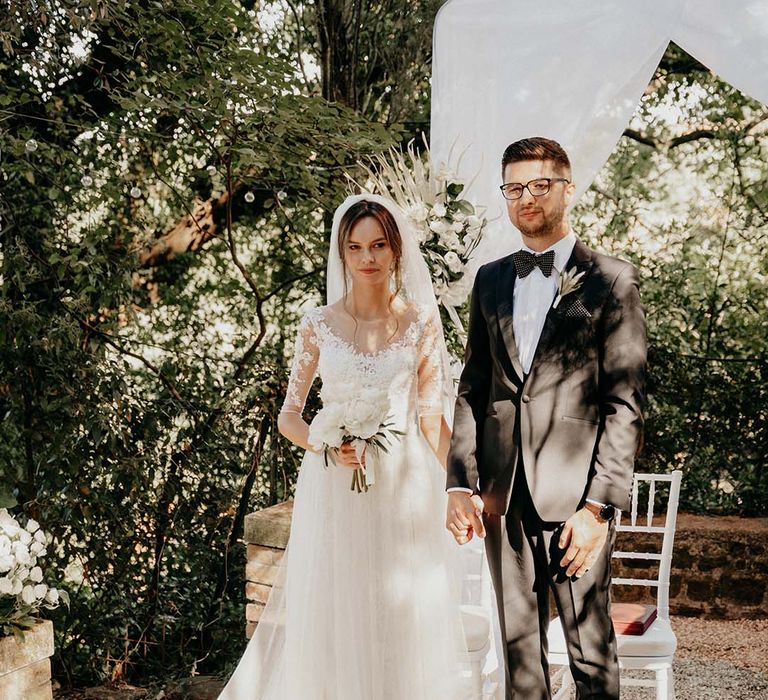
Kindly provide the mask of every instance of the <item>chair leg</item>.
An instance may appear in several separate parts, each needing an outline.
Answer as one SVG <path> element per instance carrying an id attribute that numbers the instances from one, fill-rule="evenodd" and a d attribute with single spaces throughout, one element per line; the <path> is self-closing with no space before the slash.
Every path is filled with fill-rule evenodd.
<path id="1" fill-rule="evenodd" d="M 472 691 L 474 700 L 482 700 L 483 696 L 483 687 L 482 664 L 481 660 L 474 660 L 470 662 L 472 681 Z"/>
<path id="2" fill-rule="evenodd" d="M 672 700 L 669 693 L 671 669 L 667 668 L 660 668 L 655 673 L 656 695 L 656 700 Z"/>
<path id="3" fill-rule="evenodd" d="M 668 671 L 667 676 L 668 696 L 669 700 L 675 700 L 676 696 L 675 694 L 674 681 L 673 669 L 670 667 Z"/>
<path id="4" fill-rule="evenodd" d="M 572 687 L 572 677 L 570 673 L 570 669 L 567 667 L 563 667 L 556 677 L 559 681 L 560 685 L 556 692 L 552 695 L 552 700 L 563 700 L 569 696 L 571 685 Z"/>

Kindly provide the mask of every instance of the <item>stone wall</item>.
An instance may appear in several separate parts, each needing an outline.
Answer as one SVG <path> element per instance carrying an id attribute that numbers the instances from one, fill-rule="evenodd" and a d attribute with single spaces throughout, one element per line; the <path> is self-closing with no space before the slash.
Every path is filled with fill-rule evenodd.
<path id="1" fill-rule="evenodd" d="M 677 522 L 670 586 L 670 608 L 671 614 L 724 619 L 753 618 L 768 618 L 768 518 L 741 518 L 730 516 L 715 517 L 680 514 Z M 616 550 L 660 551 L 660 536 L 634 533 L 619 533 Z M 657 562 L 650 566 L 644 560 L 614 560 L 614 576 L 632 578 L 654 578 L 658 569 Z M 613 599 L 628 602 L 651 602 L 653 598 L 650 589 L 637 587 L 617 586 L 613 590 Z"/>
<path id="2" fill-rule="evenodd" d="M 751 618 L 768 618 L 768 518 L 709 517 L 679 514 L 675 541 L 670 596 L 671 614 L 726 619 Z M 246 636 L 250 638 L 269 595 L 288 539 L 293 502 L 286 502 L 246 516 L 244 538 L 247 547 L 246 584 Z M 625 551 L 660 551 L 661 536 L 620 532 L 616 548 Z M 658 564 L 649 565 L 643 560 L 614 560 L 614 576 L 630 578 L 655 578 Z M 617 586 L 613 589 L 613 600 L 628 602 L 652 602 L 655 594 L 649 588 Z"/>
<path id="3" fill-rule="evenodd" d="M 51 621 L 46 620 L 37 622 L 32 629 L 25 632 L 23 642 L 12 636 L 0 637 L 0 699 L 5 700 L 52 700 L 51 668 L 50 659 L 54 652 L 53 626 Z"/>

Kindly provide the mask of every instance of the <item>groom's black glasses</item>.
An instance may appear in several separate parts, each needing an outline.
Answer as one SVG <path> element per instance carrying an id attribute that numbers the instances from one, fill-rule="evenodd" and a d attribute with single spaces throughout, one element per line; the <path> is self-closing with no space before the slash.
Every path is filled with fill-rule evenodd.
<path id="1" fill-rule="evenodd" d="M 547 194 L 551 187 L 551 183 L 560 181 L 570 183 L 570 180 L 563 178 L 537 178 L 524 184 L 518 183 L 508 183 L 499 187 L 506 200 L 516 200 L 522 197 L 524 188 L 528 190 L 533 197 L 539 197 Z"/>

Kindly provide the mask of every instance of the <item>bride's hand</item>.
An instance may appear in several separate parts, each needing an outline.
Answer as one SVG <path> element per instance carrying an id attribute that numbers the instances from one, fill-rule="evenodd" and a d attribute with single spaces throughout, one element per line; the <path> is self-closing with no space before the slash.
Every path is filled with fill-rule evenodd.
<path id="1" fill-rule="evenodd" d="M 344 442 L 336 453 L 336 463 L 349 468 L 356 469 L 365 465 L 365 452 L 362 456 L 362 464 L 358 461 L 354 446 L 349 442 Z"/>

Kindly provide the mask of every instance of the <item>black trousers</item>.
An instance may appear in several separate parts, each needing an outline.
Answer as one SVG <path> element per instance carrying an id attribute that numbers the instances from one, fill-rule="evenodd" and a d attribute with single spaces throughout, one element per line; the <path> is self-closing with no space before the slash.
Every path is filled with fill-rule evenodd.
<path id="1" fill-rule="evenodd" d="M 547 632 L 550 615 L 549 595 L 551 590 L 562 623 L 578 698 L 619 699 L 619 673 L 615 636 L 610 616 L 610 559 L 616 532 L 611 524 L 607 542 L 595 563 L 581 579 L 568 578 L 559 563 L 564 553 L 558 546 L 563 523 L 551 523 L 540 520 L 531 499 L 522 465 L 519 462 L 507 516 L 485 514 L 487 556 L 500 616 L 500 626 L 506 642 L 506 700 L 547 700 L 552 696 L 549 678 Z"/>

